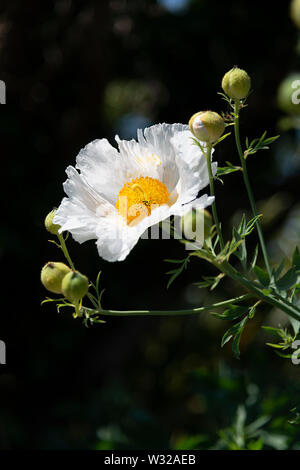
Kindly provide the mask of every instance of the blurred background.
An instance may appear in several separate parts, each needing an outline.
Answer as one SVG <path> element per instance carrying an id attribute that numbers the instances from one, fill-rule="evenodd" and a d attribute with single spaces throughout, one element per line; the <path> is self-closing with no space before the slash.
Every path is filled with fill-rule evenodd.
<path id="1" fill-rule="evenodd" d="M 58 315 L 53 304 L 40 305 L 47 293 L 40 283 L 40 269 L 46 261 L 63 260 L 61 252 L 49 240 L 42 222 L 48 212 L 62 200 L 66 166 L 73 165 L 80 149 L 93 139 L 107 137 L 112 143 L 116 133 L 125 138 L 135 137 L 137 128 L 160 122 L 187 122 L 193 113 L 206 109 L 226 112 L 226 104 L 218 95 L 223 74 L 236 64 L 251 75 L 253 91 L 241 119 L 242 139 L 259 137 L 266 129 L 269 135 L 282 134 L 269 152 L 261 152 L 249 158 L 249 171 L 259 208 L 265 214 L 263 224 L 273 265 L 291 254 L 300 234 L 299 178 L 300 174 L 299 106 L 291 105 L 292 81 L 300 79 L 299 54 L 300 5 L 294 6 L 291 17 L 289 2 L 261 2 L 201 0 L 72 0 L 11 2 L 3 0 L 0 7 L 0 79 L 6 82 L 6 105 L 0 109 L 0 144 L 3 163 L 0 244 L 2 300 L 0 318 L 0 337 L 7 345 L 7 365 L 0 365 L 0 449 L 87 449 L 300 448 L 300 433 L 296 413 L 289 411 L 300 403 L 299 367 L 279 357 L 264 344 L 272 339 L 262 330 L 261 325 L 285 325 L 286 317 L 279 312 L 263 307 L 249 324 L 242 339 L 240 361 L 233 358 L 230 344 L 220 349 L 221 336 L 230 325 L 206 314 L 179 318 L 106 318 L 106 323 L 86 328 L 67 311 Z M 167 290 L 169 264 L 163 259 L 183 258 L 186 254 L 182 245 L 175 241 L 141 240 L 124 262 L 110 264 L 99 258 L 94 241 L 79 245 L 69 238 L 68 245 L 76 267 L 92 279 L 102 270 L 103 307 L 115 309 L 150 309 L 187 308 L 214 302 L 237 292 L 232 283 L 224 282 L 216 293 L 197 288 L 194 283 L 212 272 L 205 262 L 193 261 L 176 282 Z M 224 176 L 225 184 L 216 186 L 219 215 L 228 237 L 232 226 L 249 207 L 240 174 Z M 214 153 L 221 166 L 228 160 L 234 164 L 238 161 L 233 139 L 229 137 Z M 254 233 L 249 241 L 253 251 L 257 241 Z"/>

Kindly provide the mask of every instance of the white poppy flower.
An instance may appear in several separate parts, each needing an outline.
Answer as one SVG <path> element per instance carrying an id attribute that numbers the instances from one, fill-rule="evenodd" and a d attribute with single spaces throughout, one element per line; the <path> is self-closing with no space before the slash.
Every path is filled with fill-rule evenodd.
<path id="1" fill-rule="evenodd" d="M 100 257 L 110 261 L 123 261 L 147 228 L 173 215 L 182 216 L 193 208 L 204 208 L 212 203 L 215 198 L 204 195 L 197 199 L 199 191 L 209 184 L 209 180 L 206 161 L 198 146 L 194 143 L 188 126 L 180 124 L 159 124 L 142 130 L 138 129 L 138 140 L 125 141 L 116 136 L 119 150 L 110 145 L 106 139 L 95 140 L 82 149 L 76 159 L 76 167 L 69 166 L 66 170 L 68 178 L 64 184 L 64 190 L 68 197 L 63 199 L 54 218 L 54 223 L 61 225 L 60 232 L 68 230 L 79 243 L 95 238 Z M 216 173 L 216 163 L 212 163 L 212 169 Z"/>

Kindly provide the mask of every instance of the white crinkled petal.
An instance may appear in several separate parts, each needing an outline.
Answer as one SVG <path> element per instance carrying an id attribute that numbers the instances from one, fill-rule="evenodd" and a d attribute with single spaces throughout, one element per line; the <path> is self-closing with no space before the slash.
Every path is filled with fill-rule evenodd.
<path id="1" fill-rule="evenodd" d="M 190 210 L 195 209 L 203 209 L 211 205 L 214 201 L 214 196 L 209 196 L 205 194 L 200 197 L 184 205 L 180 204 L 180 201 L 172 207 L 172 213 L 173 215 L 182 216 L 189 212 Z"/>
<path id="2" fill-rule="evenodd" d="M 106 217 L 116 214 L 116 208 L 97 193 L 73 167 L 69 166 L 66 171 L 68 178 L 64 184 L 64 189 L 69 198 L 64 198 L 62 202 L 57 210 L 53 221 L 61 226 L 60 232 L 67 230 L 71 232 L 75 240 L 81 243 L 90 239 L 96 238 L 96 229 L 99 217 Z"/>
<path id="3" fill-rule="evenodd" d="M 64 198 L 56 212 L 54 219 L 54 222 L 61 226 L 60 232 L 65 231 L 70 231 L 73 237 L 77 242 L 82 243 L 88 240 L 96 237 L 97 218 L 96 218 L 94 213 L 90 211 L 80 202 L 76 200 L 72 200 L 68 198 Z"/>
<path id="4" fill-rule="evenodd" d="M 124 179 L 121 187 L 127 182 L 135 178 L 148 176 L 156 179 L 158 178 L 157 165 L 152 153 L 149 148 L 145 148 L 133 139 L 129 141 L 121 140 L 117 134 L 116 141 L 118 145 L 120 154 L 120 165 L 124 165 Z"/>
<path id="5" fill-rule="evenodd" d="M 159 157 L 161 163 L 158 167 L 159 178 L 168 188 L 171 193 L 173 191 L 179 179 L 179 171 L 176 156 L 176 150 L 172 144 L 172 140 L 176 135 L 179 141 L 181 136 L 188 128 L 188 126 L 178 123 L 174 124 L 158 124 L 145 129 L 143 134 L 141 130 L 138 131 L 138 139 L 141 144 L 146 147 L 152 149 L 153 153 Z"/>
<path id="6" fill-rule="evenodd" d="M 177 188 L 182 203 L 185 204 L 196 198 L 200 190 L 206 187 L 209 183 L 209 177 L 206 160 L 199 146 L 195 144 L 194 137 L 190 131 L 188 130 L 177 134 L 171 139 L 176 151 L 180 177 Z M 217 169 L 217 165 L 214 161 L 212 164 L 212 171 L 214 175 Z M 205 147 L 205 144 L 201 144 Z"/>
<path id="7" fill-rule="evenodd" d="M 169 206 L 165 205 L 157 208 L 152 212 L 150 216 L 146 217 L 134 226 L 130 226 L 124 223 L 120 216 L 117 217 L 101 218 L 100 217 L 96 232 L 97 238 L 96 242 L 99 254 L 103 258 L 108 261 L 120 261 L 124 260 L 143 234 L 148 228 L 169 217 L 171 213 Z"/>
<path id="8" fill-rule="evenodd" d="M 101 217 L 98 222 L 96 233 L 97 240 L 96 243 L 99 255 L 104 259 L 111 262 L 119 261 L 123 261 L 139 240 L 139 233 L 135 230 L 130 230 L 128 226 L 121 222 L 118 217 L 114 218 L 111 217 L 107 218 Z"/>
<path id="9" fill-rule="evenodd" d="M 129 141 L 121 140 L 117 135 L 116 138 L 122 158 L 127 162 L 128 170 L 124 183 L 130 179 L 142 176 L 148 176 L 162 181 L 171 193 L 174 189 L 179 179 L 179 174 L 176 159 L 175 149 L 171 143 L 171 139 L 177 134 L 186 130 L 187 126 L 180 124 L 158 124 L 145 129 L 144 131 L 140 129 L 137 130 L 138 141 L 132 140 Z"/>
<path id="10" fill-rule="evenodd" d="M 127 169 L 122 161 L 118 150 L 111 145 L 106 139 L 97 139 L 85 146 L 79 153 L 76 159 L 76 168 L 79 169 L 81 174 L 93 189 L 104 198 L 111 202 L 113 204 L 115 204 L 118 192 L 124 183 Z"/>
<path id="11" fill-rule="evenodd" d="M 139 235 L 140 236 L 150 227 L 164 220 L 172 215 L 172 207 L 169 206 L 165 204 L 158 207 L 154 209 L 148 217 L 146 217 L 133 227 L 132 227 Z"/>

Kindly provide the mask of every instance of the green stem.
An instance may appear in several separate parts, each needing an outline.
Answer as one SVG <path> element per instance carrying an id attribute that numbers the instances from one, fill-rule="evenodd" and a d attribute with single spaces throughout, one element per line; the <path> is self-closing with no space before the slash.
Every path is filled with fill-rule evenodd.
<path id="1" fill-rule="evenodd" d="M 210 194 L 211 196 L 215 196 L 214 183 L 214 179 L 212 171 L 211 160 L 211 156 L 212 146 L 209 144 L 207 144 L 206 159 L 209 177 L 210 185 Z M 224 247 L 224 242 L 221 230 L 217 212 L 215 200 L 212 205 L 212 209 L 214 221 L 216 226 L 220 244 L 222 250 Z"/>
<path id="2" fill-rule="evenodd" d="M 251 281 L 244 277 L 227 262 L 223 262 L 225 263 L 215 265 L 220 270 L 226 274 L 232 279 L 244 286 L 247 291 L 254 296 L 275 307 L 283 311 L 292 317 L 299 321 L 300 319 L 300 310 L 294 305 L 289 302 L 285 299 L 276 298 L 270 293 L 266 294 L 257 286 Z"/>
<path id="3" fill-rule="evenodd" d="M 240 141 L 239 124 L 239 100 L 235 100 L 235 114 L 234 125 L 235 139 L 241 163 L 242 167 L 244 180 L 248 195 L 252 211 L 254 216 L 257 217 L 258 213 L 252 191 L 248 175 L 246 162 L 244 156 L 241 145 Z M 263 234 L 259 220 L 257 220 L 256 223 L 257 230 L 265 263 L 270 280 L 272 276 L 272 273 L 269 262 Z"/>
<path id="4" fill-rule="evenodd" d="M 192 309 L 174 310 L 130 310 L 124 311 L 110 310 L 92 309 L 85 307 L 82 309 L 87 312 L 94 315 L 117 316 L 175 316 L 193 314 L 198 314 L 201 312 L 228 305 L 228 304 L 235 303 L 247 300 L 251 298 L 255 298 L 281 310 L 300 322 L 300 309 L 285 299 L 273 296 L 271 293 L 265 293 L 253 282 L 243 276 L 225 260 L 223 263 L 215 263 L 211 261 L 216 268 L 241 285 L 248 291 L 248 293 L 228 300 L 223 301 L 207 306 L 200 307 Z"/>
<path id="5" fill-rule="evenodd" d="M 66 245 L 65 241 L 62 234 L 58 233 L 57 235 L 60 242 L 61 248 L 71 268 L 75 271 L 75 268 L 73 263 L 71 259 L 67 248 Z"/>
<path id="6" fill-rule="evenodd" d="M 203 311 L 212 310 L 212 309 L 225 306 L 235 302 L 240 302 L 251 298 L 254 296 L 251 294 L 245 294 L 238 297 L 232 298 L 228 300 L 219 302 L 208 306 L 205 306 L 192 309 L 178 310 L 130 310 L 126 311 L 108 310 L 96 310 L 83 307 L 84 311 L 93 312 L 93 314 L 99 314 L 109 316 L 136 316 L 140 315 L 153 316 L 167 316 L 195 314 L 198 314 Z"/>

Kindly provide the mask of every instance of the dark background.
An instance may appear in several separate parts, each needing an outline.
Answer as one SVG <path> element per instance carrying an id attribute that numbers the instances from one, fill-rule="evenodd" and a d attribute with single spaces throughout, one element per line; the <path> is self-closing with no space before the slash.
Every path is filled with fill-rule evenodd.
<path id="1" fill-rule="evenodd" d="M 229 325 L 205 315 L 179 318 L 107 318 L 106 324 L 86 328 L 67 311 L 57 315 L 54 304 L 39 305 L 47 293 L 39 281 L 41 265 L 50 260 L 64 260 L 55 246 L 47 242 L 49 237 L 43 226 L 45 215 L 62 200 L 66 166 L 73 165 L 80 149 L 94 138 L 135 137 L 136 128 L 159 122 L 187 122 L 193 113 L 205 109 L 225 111 L 226 105 L 217 94 L 223 74 L 236 64 L 251 74 L 253 91 L 242 117 L 242 135 L 255 138 L 267 129 L 271 136 L 281 131 L 282 139 L 268 152 L 262 152 L 249 159 L 249 172 L 260 208 L 265 208 L 265 231 L 273 263 L 288 255 L 299 238 L 299 157 L 297 130 L 279 130 L 279 121 L 285 115 L 277 106 L 277 93 L 281 80 L 299 68 L 297 49 L 298 33 L 289 16 L 289 2 L 257 2 L 202 0 L 158 2 L 154 0 L 73 1 L 69 0 L 0 2 L 0 79 L 6 81 L 7 104 L 1 107 L 0 124 L 2 210 L 0 249 L 2 278 L 0 324 L 0 337 L 7 345 L 7 365 L 0 365 L 0 449 L 185 448 L 187 436 L 196 436 L 204 449 L 217 442 L 219 430 L 231 426 L 240 403 L 245 403 L 250 421 L 262 414 L 270 416 L 270 425 L 277 434 L 288 433 L 286 446 L 297 446 L 297 432 L 287 422 L 288 411 L 299 402 L 299 369 L 268 350 L 260 325 L 284 323 L 287 318 L 263 307 L 244 333 L 241 361 L 234 360 L 230 347 L 220 348 L 221 336 Z M 110 264 L 99 258 L 94 241 L 79 245 L 69 238 L 68 245 L 76 267 L 93 280 L 102 269 L 103 307 L 116 309 L 179 308 L 198 306 L 236 293 L 234 286 L 225 282 L 216 295 L 197 289 L 192 283 L 212 272 L 205 263 L 194 261 L 178 280 L 166 291 L 168 265 L 163 259 L 185 257 L 184 248 L 174 241 L 141 240 L 124 262 Z M 216 189 L 219 215 L 228 236 L 232 224 L 248 206 L 246 193 L 239 174 L 225 176 L 225 186 L 218 183 Z M 227 161 L 238 162 L 233 140 L 229 139 L 217 148 L 215 155 L 221 165 Z M 257 240 L 253 234 L 250 245 L 253 249 Z"/>

